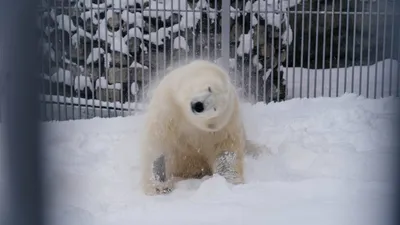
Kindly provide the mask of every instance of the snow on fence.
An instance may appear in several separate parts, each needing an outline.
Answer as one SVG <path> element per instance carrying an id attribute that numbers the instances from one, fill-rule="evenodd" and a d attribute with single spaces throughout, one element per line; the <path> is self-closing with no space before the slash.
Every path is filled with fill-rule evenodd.
<path id="1" fill-rule="evenodd" d="M 242 0 L 223 1 L 211 0 L 43 0 L 39 12 L 38 28 L 41 35 L 41 47 L 45 56 L 42 66 L 42 96 L 44 120 L 58 120 L 88 118 L 95 116 L 107 117 L 122 115 L 130 115 L 143 108 L 146 98 L 146 91 L 171 68 L 198 58 L 214 61 L 228 69 L 242 97 L 252 102 L 263 102 L 280 101 L 297 97 L 339 96 L 348 91 L 373 98 L 399 94 L 398 64 L 399 48 L 398 43 L 399 33 L 393 22 L 400 17 L 392 0 L 361 1 L 357 0 Z"/>

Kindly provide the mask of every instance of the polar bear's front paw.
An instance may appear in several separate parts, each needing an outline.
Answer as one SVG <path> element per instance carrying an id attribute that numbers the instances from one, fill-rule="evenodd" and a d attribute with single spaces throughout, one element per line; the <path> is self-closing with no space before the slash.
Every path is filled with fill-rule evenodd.
<path id="1" fill-rule="evenodd" d="M 236 153 L 232 152 L 226 151 L 220 155 L 218 156 L 214 165 L 214 173 L 216 173 L 224 177 L 225 178 L 227 182 L 234 184 L 243 184 L 244 180 L 243 175 L 236 170 L 236 164 L 238 163 Z"/>
<path id="2" fill-rule="evenodd" d="M 153 162 L 152 167 L 152 175 L 148 181 L 146 182 L 144 190 L 147 195 L 153 195 L 166 194 L 171 192 L 173 188 L 173 184 L 171 180 L 168 179 L 166 175 L 165 160 L 165 156 L 161 155 Z"/>
<path id="3" fill-rule="evenodd" d="M 146 195 L 158 195 L 167 194 L 173 191 L 173 186 L 172 182 L 168 181 L 166 182 L 156 182 L 147 184 L 144 191 Z"/>

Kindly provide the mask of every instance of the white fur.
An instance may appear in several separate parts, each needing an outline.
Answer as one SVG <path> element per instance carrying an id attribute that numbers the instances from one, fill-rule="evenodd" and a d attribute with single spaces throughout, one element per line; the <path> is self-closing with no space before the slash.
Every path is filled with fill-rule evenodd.
<path id="1" fill-rule="evenodd" d="M 153 92 L 149 105 L 143 133 L 141 146 L 142 160 L 142 182 L 144 192 L 149 195 L 160 194 L 164 191 L 173 189 L 174 177 L 187 178 L 200 176 L 218 172 L 225 177 L 227 181 L 235 184 L 244 182 L 243 173 L 243 158 L 245 143 L 245 134 L 239 111 L 238 97 L 227 73 L 217 65 L 207 61 L 197 60 L 172 70 L 163 78 Z M 163 182 L 152 180 L 153 174 L 152 169 L 153 163 L 160 155 L 165 155 L 167 181 Z M 192 102 L 204 102 L 204 111 L 200 113 L 194 113 L 191 106 Z M 234 153 L 233 161 L 226 162 L 222 157 L 226 157 L 226 153 Z M 219 171 L 225 167 L 225 171 Z"/>

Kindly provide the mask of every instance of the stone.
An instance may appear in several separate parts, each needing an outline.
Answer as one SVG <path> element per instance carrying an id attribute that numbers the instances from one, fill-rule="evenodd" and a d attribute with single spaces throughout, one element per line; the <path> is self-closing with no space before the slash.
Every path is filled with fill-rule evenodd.
<path id="1" fill-rule="evenodd" d="M 139 68 L 110 68 L 107 70 L 108 80 L 107 78 L 108 83 L 112 84 L 117 83 L 126 83 L 135 81 L 135 79 L 137 79 L 136 81 L 140 81 L 142 82 L 149 81 L 149 73 L 148 69 L 144 69 L 137 67 Z"/>
<path id="2" fill-rule="evenodd" d="M 120 14 L 115 12 L 113 12 L 111 17 L 107 19 L 107 26 L 110 31 L 115 31 L 119 29 L 121 24 L 123 26 L 124 26 L 124 22 L 121 18 Z"/>
<path id="3" fill-rule="evenodd" d="M 164 21 L 164 26 L 169 27 L 179 23 L 181 19 L 182 16 L 180 14 L 176 13 L 172 13 L 170 17 Z"/>
<path id="4" fill-rule="evenodd" d="M 135 37 L 131 37 L 127 42 L 128 48 L 129 48 L 129 52 L 133 55 L 136 53 L 139 53 L 141 50 L 140 46 L 142 42 L 141 41 L 140 39 Z"/>
<path id="5" fill-rule="evenodd" d="M 100 88 L 96 88 L 96 97 L 98 100 L 113 103 L 111 102 L 121 102 L 122 98 L 123 98 L 123 94 L 121 94 L 121 90 L 120 89 L 116 89 L 109 87 L 111 88 Z M 112 106 L 114 105 L 110 104 L 110 107 L 114 107 Z"/>

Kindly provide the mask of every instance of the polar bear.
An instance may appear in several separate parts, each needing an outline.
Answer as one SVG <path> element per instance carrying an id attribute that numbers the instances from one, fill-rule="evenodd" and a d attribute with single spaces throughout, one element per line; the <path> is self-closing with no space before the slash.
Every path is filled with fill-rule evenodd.
<path id="1" fill-rule="evenodd" d="M 246 137 L 239 110 L 239 99 L 235 89 L 227 73 L 214 63 L 203 60 L 195 60 L 195 61 L 171 70 L 161 80 L 153 92 L 147 110 L 145 123 L 141 141 L 141 156 L 142 170 L 141 179 L 143 191 L 147 195 L 154 195 L 172 192 L 176 180 L 192 178 L 200 178 L 206 175 L 219 174 L 232 184 L 244 184 L 243 168 Z"/>

